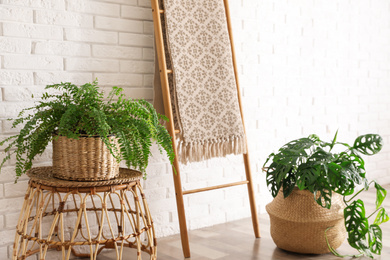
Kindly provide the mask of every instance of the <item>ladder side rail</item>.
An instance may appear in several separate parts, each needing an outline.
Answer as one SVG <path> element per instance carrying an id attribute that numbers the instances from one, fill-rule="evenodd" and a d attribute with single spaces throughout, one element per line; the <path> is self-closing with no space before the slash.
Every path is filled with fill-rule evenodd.
<path id="1" fill-rule="evenodd" d="M 180 172 L 177 149 L 177 144 L 174 126 L 174 121 L 171 103 L 169 87 L 168 74 L 173 72 L 167 70 L 166 63 L 164 45 L 161 20 L 160 14 L 162 14 L 161 9 L 160 11 L 158 0 L 151 0 L 154 23 L 154 27 L 156 46 L 157 53 L 160 71 L 160 75 L 165 113 L 169 120 L 167 123 L 167 128 L 172 138 L 172 143 L 175 155 L 174 163 L 172 168 L 176 199 L 180 231 L 183 253 L 186 258 L 190 257 L 190 251 L 188 235 L 184 205 L 182 186 Z"/>
<path id="2" fill-rule="evenodd" d="M 254 229 L 255 237 L 258 238 L 260 237 L 260 232 L 258 216 L 257 211 L 257 206 L 255 198 L 252 175 L 250 167 L 249 153 L 247 149 L 247 153 L 242 155 L 243 157 L 245 168 L 246 177 L 248 181 L 248 196 L 249 196 L 253 227 Z M 231 44 L 232 58 L 236 82 L 238 98 L 242 121 L 244 129 L 245 137 L 245 142 L 248 150 L 248 145 L 246 131 L 244 121 L 243 109 L 240 91 L 237 66 L 235 52 L 233 36 L 232 31 L 232 27 L 230 17 L 230 13 L 228 0 L 224 0 L 225 9 L 228 29 L 229 36 Z"/>

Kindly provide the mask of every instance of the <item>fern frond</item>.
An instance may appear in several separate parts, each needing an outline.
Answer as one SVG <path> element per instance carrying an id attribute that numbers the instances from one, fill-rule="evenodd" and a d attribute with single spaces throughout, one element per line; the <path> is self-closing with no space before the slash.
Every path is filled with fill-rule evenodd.
<path id="1" fill-rule="evenodd" d="M 78 86 L 68 82 L 45 86 L 47 90 L 54 90 L 57 94 L 44 93 L 41 99 L 34 107 L 23 109 L 13 123 L 13 127 L 23 125 L 18 135 L 11 136 L 0 142 L 0 146 L 8 144 L 5 150 L 7 154 L 0 165 L 0 169 L 14 154 L 16 158 L 16 177 L 20 176 L 32 167 L 32 163 L 35 157 L 43 153 L 55 134 L 77 139 L 82 135 L 95 136 L 100 136 L 110 151 L 118 161 L 125 160 L 127 166 L 145 172 L 151 153 L 150 147 L 155 140 L 158 144 L 160 151 L 165 150 L 172 164 L 174 156 L 171 139 L 166 129 L 160 123 L 160 119 L 167 119 L 162 115 L 158 114 L 150 103 L 144 100 L 135 100 L 126 98 L 121 88 L 114 87 L 108 96 L 108 102 L 104 101 L 103 93 L 99 89 L 97 79 L 93 82 Z M 114 134 L 119 142 L 119 150 L 109 138 Z"/>

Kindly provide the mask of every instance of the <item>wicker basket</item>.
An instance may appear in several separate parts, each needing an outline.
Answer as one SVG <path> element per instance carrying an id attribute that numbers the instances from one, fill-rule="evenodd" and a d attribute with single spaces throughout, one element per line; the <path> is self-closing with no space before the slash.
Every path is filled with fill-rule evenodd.
<path id="1" fill-rule="evenodd" d="M 332 199 L 332 205 L 331 209 L 323 208 L 316 203 L 311 192 L 305 190 L 301 191 L 297 187 L 285 200 L 281 190 L 275 199 L 265 207 L 270 216 L 271 228 L 271 235 L 276 245 L 282 249 L 293 252 L 307 254 L 321 254 L 329 252 L 325 237 L 325 230 L 329 227 L 334 227 L 327 231 L 328 240 L 331 246 L 336 249 L 342 244 L 346 237 L 343 214 L 344 204 L 342 198 L 339 194 L 333 194 Z"/>
<path id="2" fill-rule="evenodd" d="M 80 181 L 93 181 L 113 179 L 119 175 L 119 163 L 118 163 L 100 137 L 81 137 L 77 140 L 68 138 L 63 136 L 59 136 L 53 139 L 53 176 L 60 179 Z M 111 142 L 114 142 L 119 151 L 119 144 L 117 138 L 113 137 L 109 137 Z"/>

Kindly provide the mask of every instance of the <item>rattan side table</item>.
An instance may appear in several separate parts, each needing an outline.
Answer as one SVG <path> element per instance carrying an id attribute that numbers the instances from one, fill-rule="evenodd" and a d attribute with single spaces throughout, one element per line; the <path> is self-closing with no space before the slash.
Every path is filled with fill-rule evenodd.
<path id="1" fill-rule="evenodd" d="M 27 171 L 30 179 L 23 206 L 18 220 L 13 251 L 13 260 L 21 260 L 33 254 L 39 254 L 39 260 L 45 260 L 48 249 L 56 249 L 63 259 L 70 259 L 70 253 L 76 256 L 96 259 L 97 255 L 105 248 L 110 248 L 116 250 L 116 260 L 122 259 L 124 247 L 128 247 L 136 249 L 137 260 L 141 259 L 141 251 L 147 252 L 152 260 L 157 258 L 157 249 L 154 229 L 152 219 L 140 183 L 141 173 L 137 171 L 121 168 L 119 177 L 113 180 L 93 182 L 84 182 L 60 180 L 52 177 L 52 167 L 37 167 Z"/>

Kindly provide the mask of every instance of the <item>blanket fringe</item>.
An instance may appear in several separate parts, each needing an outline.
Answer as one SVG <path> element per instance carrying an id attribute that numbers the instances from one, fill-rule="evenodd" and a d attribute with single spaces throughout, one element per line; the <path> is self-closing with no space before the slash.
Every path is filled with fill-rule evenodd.
<path id="1" fill-rule="evenodd" d="M 230 139 L 225 138 L 218 140 L 207 140 L 203 142 L 192 142 L 188 143 L 180 140 L 178 143 L 178 147 L 179 159 L 181 163 L 186 164 L 189 162 L 196 162 L 205 160 L 210 159 L 214 157 L 223 157 L 229 154 L 242 154 L 247 153 L 247 150 L 245 136 L 235 136 L 228 138 Z"/>

